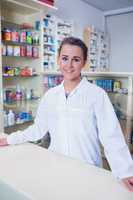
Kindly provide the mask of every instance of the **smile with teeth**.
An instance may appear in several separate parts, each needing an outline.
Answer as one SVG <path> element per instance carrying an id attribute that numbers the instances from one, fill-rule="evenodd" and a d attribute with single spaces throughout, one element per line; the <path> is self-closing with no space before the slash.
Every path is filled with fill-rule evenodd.
<path id="1" fill-rule="evenodd" d="M 73 73 L 75 71 L 71 70 L 65 70 L 66 73 Z"/>

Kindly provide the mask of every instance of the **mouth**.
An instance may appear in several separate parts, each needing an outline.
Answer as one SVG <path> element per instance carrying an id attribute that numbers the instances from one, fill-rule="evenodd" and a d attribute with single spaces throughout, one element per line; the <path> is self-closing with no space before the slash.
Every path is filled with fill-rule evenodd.
<path id="1" fill-rule="evenodd" d="M 65 71 L 68 73 L 72 73 L 72 71 Z"/>
<path id="2" fill-rule="evenodd" d="M 71 70 L 64 70 L 65 73 L 73 73 L 75 71 Z"/>

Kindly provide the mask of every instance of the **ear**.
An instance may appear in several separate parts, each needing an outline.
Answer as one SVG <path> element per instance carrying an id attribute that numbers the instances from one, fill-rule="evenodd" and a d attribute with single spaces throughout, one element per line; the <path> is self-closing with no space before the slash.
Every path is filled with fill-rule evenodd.
<path id="1" fill-rule="evenodd" d="M 85 60 L 83 65 L 82 68 L 86 68 L 85 67 L 87 63 L 87 60 Z"/>

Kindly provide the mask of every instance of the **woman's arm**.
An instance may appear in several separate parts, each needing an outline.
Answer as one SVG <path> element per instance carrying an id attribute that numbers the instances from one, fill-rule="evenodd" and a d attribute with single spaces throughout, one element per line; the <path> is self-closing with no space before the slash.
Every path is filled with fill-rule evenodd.
<path id="1" fill-rule="evenodd" d="M 46 101 L 45 96 L 44 96 L 41 101 L 38 108 L 36 117 L 33 125 L 29 126 L 29 127 L 22 131 L 18 131 L 11 134 L 5 138 L 0 139 L 0 146 L 4 146 L 10 144 L 19 144 L 24 143 L 30 141 L 36 141 L 40 139 L 47 133 L 48 129 L 47 108 Z"/>
<path id="2" fill-rule="evenodd" d="M 129 190 L 133 191 L 133 161 L 123 135 L 120 125 L 108 96 L 107 95 L 103 90 L 103 94 L 101 91 L 101 94 L 100 99 L 96 102 L 95 107 L 95 113 L 97 122 L 98 134 L 100 140 L 104 148 L 105 154 L 108 160 L 113 173 L 115 177 L 121 179 L 124 184 Z"/>

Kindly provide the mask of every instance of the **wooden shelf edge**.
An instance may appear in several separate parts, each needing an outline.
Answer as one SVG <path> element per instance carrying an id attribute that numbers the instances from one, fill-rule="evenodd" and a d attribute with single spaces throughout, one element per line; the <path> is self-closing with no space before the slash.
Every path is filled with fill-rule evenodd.
<path id="1" fill-rule="evenodd" d="M 53 10 L 51 9 L 57 10 L 57 8 L 53 6 L 46 3 L 35 0 L 27 0 L 29 1 L 25 0 L 3 0 L 2 2 L 2 6 L 8 7 L 14 10 L 14 9 L 18 11 L 19 13 L 21 10 L 22 15 L 25 11 L 28 15 L 29 14 L 36 12 L 40 12 L 43 11 L 47 12 L 49 10 Z"/>
<path id="2" fill-rule="evenodd" d="M 84 76 L 88 76 L 92 77 L 90 76 L 94 77 L 99 76 L 103 77 L 102 76 L 110 77 L 114 76 L 112 77 L 119 77 L 126 78 L 130 76 L 132 76 L 133 78 L 133 73 L 121 72 L 93 72 L 87 71 L 83 71 L 80 73 Z M 49 70 L 42 72 L 42 74 L 47 75 L 61 75 L 61 72 L 60 71 L 52 70 Z"/>

